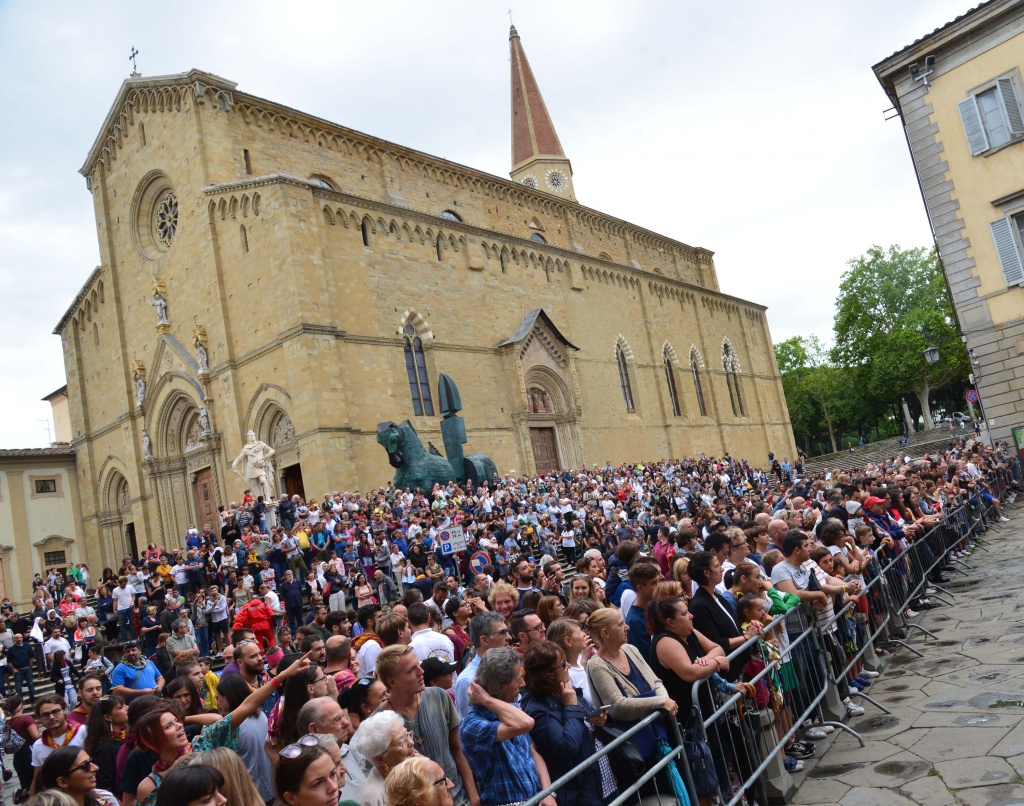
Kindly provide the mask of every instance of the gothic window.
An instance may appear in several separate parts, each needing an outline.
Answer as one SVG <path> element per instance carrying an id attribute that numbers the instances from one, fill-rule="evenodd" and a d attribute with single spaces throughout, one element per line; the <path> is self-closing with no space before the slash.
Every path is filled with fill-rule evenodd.
<path id="1" fill-rule="evenodd" d="M 725 372 L 731 404 L 734 416 L 746 416 L 739 382 L 738 371 L 739 362 L 730 343 L 726 340 L 723 345 L 723 368 Z"/>
<path id="2" fill-rule="evenodd" d="M 329 190 L 333 190 L 335 189 L 331 183 L 325 179 L 314 175 L 307 180 L 314 186 Z"/>
<path id="3" fill-rule="evenodd" d="M 244 223 L 240 227 L 240 236 L 241 248 L 243 253 L 247 253 L 249 250 L 248 240 L 247 236 L 247 232 Z"/>
<path id="4" fill-rule="evenodd" d="M 539 244 L 547 244 L 546 239 L 539 233 L 533 233 L 529 236 L 531 241 Z"/>
<path id="5" fill-rule="evenodd" d="M 663 357 L 665 373 L 673 414 L 676 418 L 681 416 L 681 410 L 672 360 L 667 347 L 663 350 Z"/>
<path id="6" fill-rule="evenodd" d="M 444 241 L 442 236 L 438 234 L 436 241 L 436 252 L 438 262 L 443 261 L 443 245 Z"/>
<path id="7" fill-rule="evenodd" d="M 411 324 L 404 327 L 404 351 L 406 367 L 414 413 L 419 416 L 433 416 L 434 412 L 421 338 L 416 335 L 415 329 Z"/>
<path id="8" fill-rule="evenodd" d="M 707 410 L 702 385 L 699 360 L 696 351 L 691 351 L 690 358 L 690 364 L 699 410 L 701 416 L 707 416 Z"/>
<path id="9" fill-rule="evenodd" d="M 371 227 L 369 219 L 364 219 L 361 224 L 361 232 L 363 247 L 370 247 L 370 229 Z"/>
<path id="10" fill-rule="evenodd" d="M 627 361 L 621 345 L 616 345 L 616 359 L 621 390 L 623 395 L 625 405 L 628 413 L 634 413 L 635 410 Z"/>
<path id="11" fill-rule="evenodd" d="M 460 216 L 454 212 L 446 209 L 440 213 L 440 217 L 444 219 L 457 222 L 461 222 L 462 220 Z"/>

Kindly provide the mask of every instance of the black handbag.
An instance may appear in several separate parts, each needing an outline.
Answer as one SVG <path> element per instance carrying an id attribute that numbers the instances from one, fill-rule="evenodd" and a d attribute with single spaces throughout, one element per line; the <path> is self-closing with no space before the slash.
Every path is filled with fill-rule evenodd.
<path id="1" fill-rule="evenodd" d="M 620 786 L 637 780 L 647 770 L 647 765 L 643 756 L 632 740 L 627 740 L 610 751 L 607 756 L 613 773 Z M 620 728 L 606 726 L 594 728 L 596 738 L 605 746 L 610 744 L 624 734 Z"/>

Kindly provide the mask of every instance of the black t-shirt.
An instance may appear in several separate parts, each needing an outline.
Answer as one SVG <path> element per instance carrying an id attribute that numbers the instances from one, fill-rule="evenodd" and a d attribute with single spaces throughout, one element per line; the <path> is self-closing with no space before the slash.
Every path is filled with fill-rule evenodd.
<path id="1" fill-rule="evenodd" d="M 160 757 L 136 746 L 131 752 L 126 760 L 125 766 L 121 777 L 118 795 L 128 793 L 134 796 L 137 792 L 140 784 L 152 771 Z"/>

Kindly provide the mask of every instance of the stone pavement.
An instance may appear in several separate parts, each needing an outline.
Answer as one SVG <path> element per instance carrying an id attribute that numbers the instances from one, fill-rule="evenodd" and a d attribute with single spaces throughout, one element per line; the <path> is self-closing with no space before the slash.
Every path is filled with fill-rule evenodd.
<path id="1" fill-rule="evenodd" d="M 1024 535 L 1024 506 L 1007 509 L 1012 521 L 985 535 L 991 543 L 988 553 L 978 548 L 967 562 L 975 568 L 946 586 L 956 595 L 955 605 L 933 609 L 914 619 L 938 636 L 934 641 L 915 631 L 908 642 L 924 654 L 922 659 L 903 649 L 888 658 L 889 664 L 867 693 L 893 711 L 890 717 L 861 699 L 866 714 L 847 723 L 867 742 L 863 749 L 853 737 L 837 730 L 830 748 L 818 759 L 805 762 L 805 771 L 797 776 L 798 789 L 792 803 L 819 806 L 952 806 L 1007 806 L 1024 803 L 1024 554 L 1020 549 Z"/>

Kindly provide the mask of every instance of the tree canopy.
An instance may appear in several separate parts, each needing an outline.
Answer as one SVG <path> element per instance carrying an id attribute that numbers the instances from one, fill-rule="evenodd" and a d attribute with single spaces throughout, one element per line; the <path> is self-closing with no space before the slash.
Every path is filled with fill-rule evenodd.
<path id="1" fill-rule="evenodd" d="M 806 442 L 827 437 L 834 452 L 843 446 L 836 444 L 844 435 L 867 434 L 883 420 L 899 419 L 899 407 L 906 395 L 913 395 L 907 406 L 922 415 L 924 429 L 933 427 L 931 404 L 939 397 L 957 407 L 970 364 L 956 325 L 935 249 L 872 246 L 865 255 L 850 260 L 840 283 L 834 322 L 836 344 L 830 350 L 815 336 L 792 338 L 774 345 L 795 435 Z M 938 363 L 928 364 L 923 353 L 927 347 L 938 347 L 940 356 Z"/>

